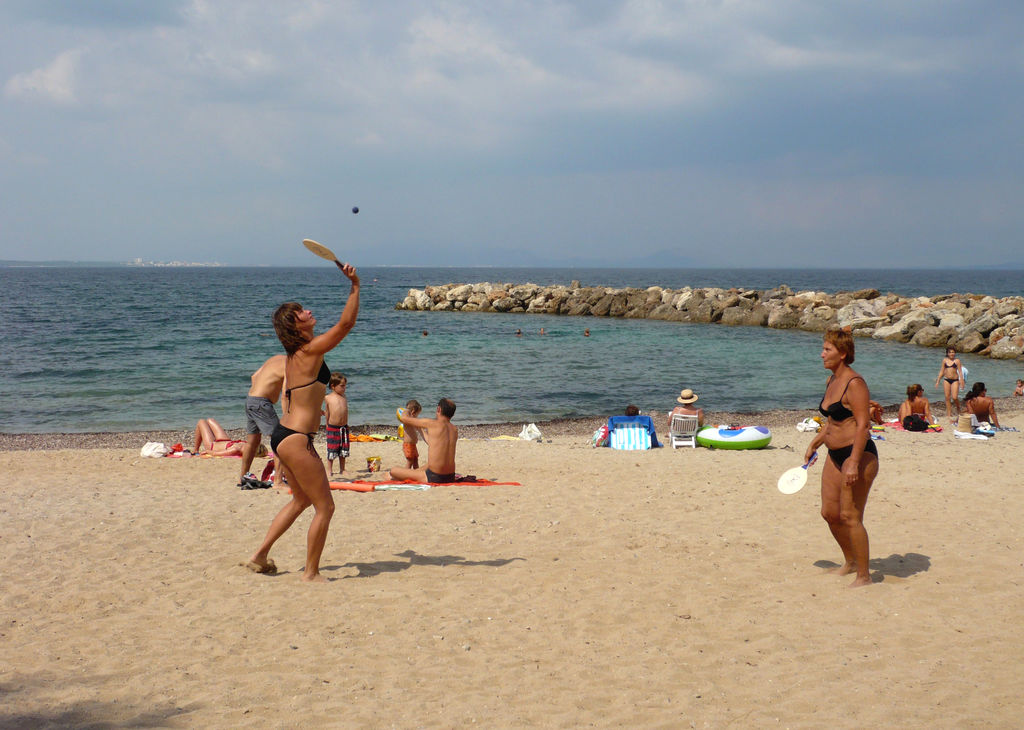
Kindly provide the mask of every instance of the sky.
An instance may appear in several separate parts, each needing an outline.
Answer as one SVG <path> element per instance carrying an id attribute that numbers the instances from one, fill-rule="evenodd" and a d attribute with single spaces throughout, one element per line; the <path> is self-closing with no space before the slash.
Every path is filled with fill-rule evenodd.
<path id="1" fill-rule="evenodd" d="M 510 266 L 682 266 L 814 268 L 957 268 L 1024 264 L 1024 4 L 1018 0 L 717 0 L 441 1 L 419 0 L 3 0 L 0 4 L 0 260 L 76 261 L 175 260 L 275 266 L 316 265 L 299 241 L 312 237 L 358 265 Z"/>

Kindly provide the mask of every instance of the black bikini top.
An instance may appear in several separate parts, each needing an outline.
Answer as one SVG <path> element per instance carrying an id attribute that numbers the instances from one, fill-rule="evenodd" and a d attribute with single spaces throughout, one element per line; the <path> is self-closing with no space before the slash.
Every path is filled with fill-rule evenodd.
<path id="1" fill-rule="evenodd" d="M 329 384 L 331 373 L 330 369 L 323 360 L 316 379 L 305 384 L 291 388 L 285 389 L 285 396 L 288 402 L 290 409 L 291 392 L 294 390 L 310 386 L 317 382 L 321 383 L 325 386 Z"/>
<path id="2" fill-rule="evenodd" d="M 854 379 L 863 379 L 858 376 L 849 380 L 843 393 L 838 400 L 828 406 L 828 408 L 823 408 L 824 395 L 819 404 L 819 410 L 822 415 L 829 418 L 834 422 L 838 423 L 846 420 L 853 416 L 853 412 L 842 404 L 842 400 L 845 396 L 850 383 Z"/>

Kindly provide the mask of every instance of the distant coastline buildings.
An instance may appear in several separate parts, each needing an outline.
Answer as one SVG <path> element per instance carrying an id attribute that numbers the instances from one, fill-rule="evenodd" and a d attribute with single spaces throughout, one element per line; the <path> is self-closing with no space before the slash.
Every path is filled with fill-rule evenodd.
<path id="1" fill-rule="evenodd" d="M 139 257 L 125 264 L 125 265 L 135 267 L 218 267 L 223 265 L 218 262 L 207 263 L 178 261 L 170 261 L 166 262 L 160 261 L 145 261 Z"/>

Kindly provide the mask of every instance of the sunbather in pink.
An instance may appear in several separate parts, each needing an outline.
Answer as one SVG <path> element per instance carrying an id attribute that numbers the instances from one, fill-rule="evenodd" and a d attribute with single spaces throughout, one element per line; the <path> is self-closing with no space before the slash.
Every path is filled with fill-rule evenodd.
<path id="1" fill-rule="evenodd" d="M 231 439 L 223 428 L 215 419 L 207 418 L 198 420 L 195 430 L 193 453 L 199 455 L 203 453 L 213 456 L 241 456 L 245 444 L 245 440 L 237 440 Z"/>

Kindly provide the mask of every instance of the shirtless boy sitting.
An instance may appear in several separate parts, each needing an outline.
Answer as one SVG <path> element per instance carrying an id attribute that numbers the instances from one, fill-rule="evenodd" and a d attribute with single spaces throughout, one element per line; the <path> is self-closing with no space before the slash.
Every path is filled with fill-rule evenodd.
<path id="1" fill-rule="evenodd" d="M 427 465 L 426 469 L 393 468 L 388 472 L 392 480 L 408 480 L 436 484 L 451 483 L 455 478 L 455 453 L 459 429 L 450 422 L 456 410 L 456 404 L 449 399 L 443 398 L 439 401 L 436 411 L 436 418 L 413 417 L 404 412 L 401 416 L 401 420 L 405 426 L 421 429 L 425 432 L 428 448 Z"/>

